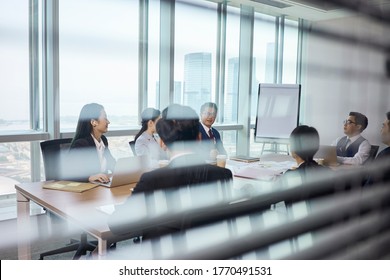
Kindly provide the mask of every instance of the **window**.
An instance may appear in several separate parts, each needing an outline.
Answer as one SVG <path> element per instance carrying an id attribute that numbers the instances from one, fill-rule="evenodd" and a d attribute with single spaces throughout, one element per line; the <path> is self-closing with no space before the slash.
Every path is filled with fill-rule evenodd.
<path id="1" fill-rule="evenodd" d="M 97 0 L 92 3 L 86 0 L 59 1 L 59 28 L 60 40 L 59 44 L 60 74 L 60 125 L 62 131 L 75 131 L 78 115 L 83 105 L 87 103 L 96 102 L 104 106 L 111 122 L 110 129 L 120 128 L 138 125 L 138 32 L 139 20 L 138 1 L 119 1 Z"/>
<path id="2" fill-rule="evenodd" d="M 0 88 L 3 97 L 0 103 L 0 134 L 6 131 L 25 130 L 30 129 L 29 100 L 29 24 L 28 20 L 29 16 L 29 1 L 23 0 L 8 1 L 6 0 L 0 0 L 0 36 L 1 40 L 0 47 Z"/>
<path id="3" fill-rule="evenodd" d="M 274 83 L 275 61 L 275 17 L 260 14 L 256 12 L 254 22 L 253 49 L 253 62 L 252 91 L 251 114 L 251 123 L 255 123 L 258 95 L 258 87 L 259 83 Z"/>
<path id="4" fill-rule="evenodd" d="M 192 1 L 177 1 L 175 9 L 175 67 L 174 71 L 175 89 L 183 89 L 182 93 L 174 92 L 174 100 L 182 100 L 182 104 L 190 106 L 198 113 L 201 106 L 204 102 L 215 101 L 215 67 L 216 49 L 217 27 L 217 4 L 203 1 L 195 6 Z"/>
<path id="5" fill-rule="evenodd" d="M 160 19 L 160 15 L 159 0 L 149 0 L 149 7 L 148 40 L 148 103 L 148 107 L 153 107 L 159 109 L 164 109 L 159 107 L 159 98 L 158 94 L 159 76 L 159 55 Z"/>
<path id="6" fill-rule="evenodd" d="M 298 37 L 298 21 L 286 20 L 285 21 L 284 39 L 283 68 L 283 74 L 282 79 L 283 83 L 287 83 L 294 84 L 296 83 L 296 73 L 297 59 Z"/>

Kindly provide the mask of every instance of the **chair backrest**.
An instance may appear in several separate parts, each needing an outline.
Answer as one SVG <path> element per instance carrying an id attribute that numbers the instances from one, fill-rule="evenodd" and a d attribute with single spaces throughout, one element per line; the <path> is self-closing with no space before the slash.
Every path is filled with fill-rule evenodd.
<path id="1" fill-rule="evenodd" d="M 64 155 L 68 150 L 71 144 L 72 138 L 66 138 L 62 139 L 56 139 L 44 141 L 40 143 L 42 154 L 46 180 L 62 180 L 62 174 L 64 166 Z"/>
<path id="2" fill-rule="evenodd" d="M 136 155 L 135 146 L 135 141 L 133 140 L 134 141 L 130 141 L 129 144 L 130 146 L 134 156 L 138 156 Z"/>
<path id="3" fill-rule="evenodd" d="M 371 145 L 370 153 L 368 159 L 364 162 L 366 163 L 370 162 L 374 159 L 375 159 L 376 156 L 379 149 L 379 145 Z"/>

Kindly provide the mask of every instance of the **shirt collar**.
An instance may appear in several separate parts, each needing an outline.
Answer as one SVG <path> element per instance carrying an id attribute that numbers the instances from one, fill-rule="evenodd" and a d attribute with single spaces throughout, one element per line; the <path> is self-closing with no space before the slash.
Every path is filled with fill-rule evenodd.
<path id="1" fill-rule="evenodd" d="M 206 126 L 201 122 L 201 124 L 206 132 L 207 134 L 211 128 L 212 130 L 212 127 L 210 127 L 210 128 Z"/>
<path id="2" fill-rule="evenodd" d="M 356 135 L 352 137 L 347 137 L 347 140 L 348 138 L 351 142 L 352 143 L 358 139 L 358 137 L 359 139 L 361 135 L 359 134 L 357 135 Z"/>

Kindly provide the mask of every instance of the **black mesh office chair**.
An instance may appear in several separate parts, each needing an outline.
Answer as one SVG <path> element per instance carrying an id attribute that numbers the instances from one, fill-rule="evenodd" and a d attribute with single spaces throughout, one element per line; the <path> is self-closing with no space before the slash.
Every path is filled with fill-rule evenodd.
<path id="1" fill-rule="evenodd" d="M 133 140 L 134 141 L 130 141 L 129 144 L 130 146 L 134 156 L 138 156 L 136 155 L 135 146 L 135 141 Z"/>
<path id="2" fill-rule="evenodd" d="M 57 139 L 44 141 L 40 143 L 44 165 L 45 175 L 46 180 L 61 180 L 66 179 L 64 173 L 66 161 L 65 156 L 70 146 L 72 138 L 67 138 L 63 139 Z M 96 242 L 89 242 L 86 233 L 81 233 L 80 240 L 71 239 L 69 244 L 64 247 L 42 253 L 40 255 L 41 260 L 46 256 L 69 252 L 76 251 L 75 256 L 74 254 L 73 259 L 79 259 L 83 255 L 85 255 L 88 251 L 92 251 L 96 248 L 97 244 Z M 54 221 L 60 218 L 49 212 L 49 214 Z"/>

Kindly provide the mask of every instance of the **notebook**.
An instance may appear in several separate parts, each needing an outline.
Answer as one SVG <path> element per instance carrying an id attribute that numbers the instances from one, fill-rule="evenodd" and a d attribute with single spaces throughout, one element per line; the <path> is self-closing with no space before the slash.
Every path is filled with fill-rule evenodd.
<path id="1" fill-rule="evenodd" d="M 127 157 L 121 158 L 117 160 L 113 174 L 110 178 L 110 182 L 106 183 L 102 183 L 97 181 L 93 183 L 103 186 L 108 187 L 115 187 L 138 182 L 141 176 L 146 171 L 146 157 L 136 156 L 138 157 Z"/>
<path id="2" fill-rule="evenodd" d="M 335 166 L 340 164 L 337 161 L 337 155 L 336 146 L 324 145 L 320 145 L 319 149 L 315 155 L 314 156 L 315 159 L 323 159 L 323 160 L 324 165 L 331 166 Z"/>
<path id="3" fill-rule="evenodd" d="M 247 163 L 251 162 L 255 162 L 260 160 L 260 158 L 258 157 L 253 157 L 241 155 L 236 155 L 238 156 L 233 156 L 229 158 L 232 160 L 244 162 L 248 162 Z"/>

